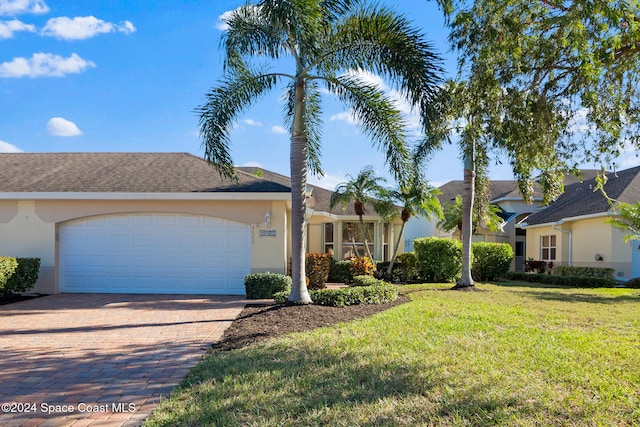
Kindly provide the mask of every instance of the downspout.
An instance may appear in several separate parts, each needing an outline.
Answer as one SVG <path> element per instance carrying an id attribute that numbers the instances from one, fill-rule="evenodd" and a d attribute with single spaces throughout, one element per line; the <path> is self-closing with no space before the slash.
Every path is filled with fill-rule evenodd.
<path id="1" fill-rule="evenodd" d="M 558 227 L 563 224 L 564 220 L 560 220 L 552 225 L 552 229 L 558 231 L 568 234 L 568 266 L 572 266 L 572 231 L 560 228 Z"/>

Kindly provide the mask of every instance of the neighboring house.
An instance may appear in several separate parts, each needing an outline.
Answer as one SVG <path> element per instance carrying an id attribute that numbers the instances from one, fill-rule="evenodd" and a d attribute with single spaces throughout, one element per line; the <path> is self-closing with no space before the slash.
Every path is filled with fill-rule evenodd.
<path id="1" fill-rule="evenodd" d="M 541 209 L 542 191 L 540 184 L 534 183 L 533 188 L 533 204 L 525 203 L 516 182 L 512 180 L 496 180 L 490 182 L 490 202 L 501 209 L 500 215 L 504 220 L 502 231 L 495 232 L 480 228 L 473 234 L 473 241 L 508 243 L 512 246 L 515 256 L 511 266 L 512 270 L 523 271 L 527 252 L 527 230 L 516 226 L 535 211 Z M 440 229 L 436 226 L 437 221 L 430 221 L 423 218 L 412 218 L 407 225 L 405 233 L 405 250 L 409 251 L 413 250 L 412 243 L 413 239 L 426 236 L 446 237 L 460 239 L 460 230 L 455 230 L 448 232 Z M 442 206 L 453 203 L 456 197 L 463 194 L 464 181 L 457 180 L 448 182 L 439 188 L 442 194 L 438 196 Z M 595 177 L 597 170 L 582 170 L 582 179 L 586 180 Z M 565 186 L 578 182 L 578 178 L 568 174 L 565 178 Z"/>
<path id="2" fill-rule="evenodd" d="M 41 258 L 40 276 L 34 291 L 44 293 L 75 292 L 196 294 L 244 294 L 244 277 L 247 273 L 268 271 L 284 273 L 291 254 L 290 222 L 291 199 L 289 178 L 266 171 L 257 172 L 256 168 L 238 168 L 238 183 L 223 178 L 203 159 L 184 153 L 0 153 L 0 255 Z M 351 210 L 327 209 L 331 191 L 309 185 L 307 246 L 310 252 L 332 252 L 339 259 L 352 255 L 344 240 L 358 218 Z M 385 259 L 389 252 L 388 245 L 400 228 L 400 218 L 391 226 L 384 225 L 371 208 L 366 220 L 376 258 Z"/>
<path id="3" fill-rule="evenodd" d="M 588 266 L 613 268 L 617 279 L 627 280 L 633 277 L 640 277 L 640 252 L 638 252 L 638 240 L 631 243 L 624 243 L 622 239 L 625 233 L 606 223 L 606 219 L 615 214 L 608 201 L 600 191 L 593 191 L 596 187 L 595 179 L 591 179 L 565 186 L 565 193 L 546 208 L 534 213 L 524 220 L 520 225 L 526 232 L 526 256 L 533 259 L 549 261 L 556 265 Z M 626 170 L 607 174 L 608 179 L 604 187 L 607 196 L 620 202 L 635 204 L 640 200 L 640 166 Z"/>

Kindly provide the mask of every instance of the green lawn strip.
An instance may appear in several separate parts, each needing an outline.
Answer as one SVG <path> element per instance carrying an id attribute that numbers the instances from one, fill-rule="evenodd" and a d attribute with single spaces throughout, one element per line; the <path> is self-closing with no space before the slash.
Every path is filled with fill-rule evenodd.
<path id="1" fill-rule="evenodd" d="M 560 289 L 506 285 L 479 285 L 485 292 L 438 291 L 447 285 L 419 285 L 402 288 L 413 301 L 359 321 L 302 333 L 228 352 L 214 353 L 205 359 L 147 421 L 148 426 L 199 425 L 241 425 L 256 426 L 289 425 L 377 426 L 426 425 L 466 426 L 631 425 L 640 424 L 640 298 L 637 290 L 615 289 Z"/>

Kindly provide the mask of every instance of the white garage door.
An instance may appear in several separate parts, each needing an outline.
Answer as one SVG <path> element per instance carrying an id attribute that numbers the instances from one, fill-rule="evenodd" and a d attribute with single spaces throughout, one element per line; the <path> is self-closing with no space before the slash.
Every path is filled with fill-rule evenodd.
<path id="1" fill-rule="evenodd" d="M 212 217 L 180 214 L 136 213 L 92 217 L 63 224 L 59 231 L 60 286 L 62 292 L 202 294 L 244 295 L 244 276 L 250 272 L 250 229 L 248 225 Z"/>

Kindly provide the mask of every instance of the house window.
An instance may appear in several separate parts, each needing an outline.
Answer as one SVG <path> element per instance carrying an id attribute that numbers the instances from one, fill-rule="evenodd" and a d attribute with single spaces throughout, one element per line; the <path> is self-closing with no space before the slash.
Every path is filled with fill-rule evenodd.
<path id="1" fill-rule="evenodd" d="M 366 251 L 364 247 L 364 239 L 362 235 L 360 223 L 358 222 L 342 222 L 342 251 L 344 260 L 359 256 L 366 256 Z M 373 256 L 374 250 L 374 222 L 365 222 L 365 231 L 369 248 Z"/>
<path id="2" fill-rule="evenodd" d="M 334 254 L 334 223 L 324 223 L 324 253 L 327 253 L 333 256 Z"/>
<path id="3" fill-rule="evenodd" d="M 551 261 L 556 260 L 556 235 L 550 235 L 548 236 L 541 236 L 541 260 L 547 261 Z"/>

